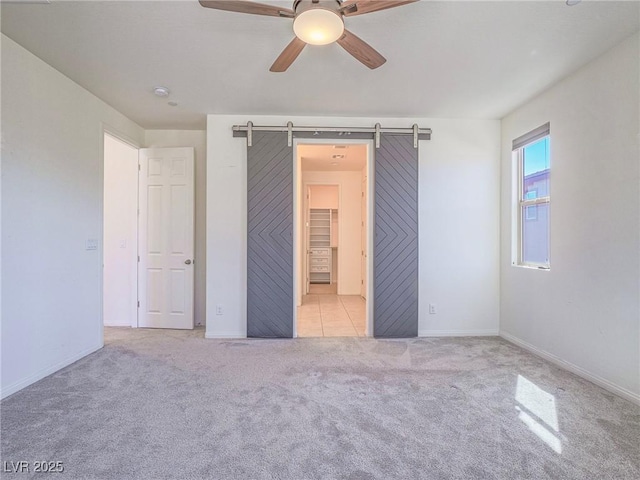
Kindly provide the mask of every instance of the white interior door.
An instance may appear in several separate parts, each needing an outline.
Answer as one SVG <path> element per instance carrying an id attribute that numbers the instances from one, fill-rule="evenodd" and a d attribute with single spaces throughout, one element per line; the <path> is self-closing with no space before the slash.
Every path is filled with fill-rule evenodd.
<path id="1" fill-rule="evenodd" d="M 193 329 L 194 322 L 194 149 L 189 147 L 179 148 L 152 148 L 140 150 L 139 200 L 139 283 L 138 296 L 139 300 L 138 327 L 185 329 Z"/>

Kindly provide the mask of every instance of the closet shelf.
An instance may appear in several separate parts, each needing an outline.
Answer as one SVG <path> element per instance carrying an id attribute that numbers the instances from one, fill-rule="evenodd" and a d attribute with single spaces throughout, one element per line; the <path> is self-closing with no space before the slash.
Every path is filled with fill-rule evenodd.
<path id="1" fill-rule="evenodd" d="M 312 283 L 330 284 L 332 280 L 332 253 L 331 244 L 332 222 L 331 210 L 327 209 L 311 209 L 309 219 L 309 245 L 310 249 L 309 256 L 309 281 Z"/>

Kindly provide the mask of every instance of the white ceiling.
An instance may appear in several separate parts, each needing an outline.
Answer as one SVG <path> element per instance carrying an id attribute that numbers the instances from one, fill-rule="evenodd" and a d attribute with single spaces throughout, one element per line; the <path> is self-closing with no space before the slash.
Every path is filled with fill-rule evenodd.
<path id="1" fill-rule="evenodd" d="M 357 144 L 353 145 L 297 145 L 297 155 L 301 158 L 302 170 L 307 171 L 360 171 L 366 166 L 367 150 L 367 146 L 363 144 Z M 344 156 L 344 158 L 338 158 L 338 156 Z"/>
<path id="2" fill-rule="evenodd" d="M 424 2 L 346 19 L 346 27 L 378 49 L 389 61 L 371 72 L 335 44 L 322 47 L 309 45 L 286 73 L 269 73 L 269 67 L 293 36 L 291 19 L 238 14 L 202 8 L 197 1 L 86 1 L 64 2 L 53 0 L 51 4 L 1 4 L 2 32 L 145 128 L 204 128 L 206 113 L 400 117 L 440 117 L 499 118 L 640 29 L 640 2 L 585 1 L 571 8 L 563 0 L 518 2 Z M 153 86 L 164 85 L 173 91 L 169 99 L 159 99 L 152 94 Z M 175 108 L 166 104 L 169 100 L 179 103 Z M 266 3 L 290 5 L 276 0 Z"/>

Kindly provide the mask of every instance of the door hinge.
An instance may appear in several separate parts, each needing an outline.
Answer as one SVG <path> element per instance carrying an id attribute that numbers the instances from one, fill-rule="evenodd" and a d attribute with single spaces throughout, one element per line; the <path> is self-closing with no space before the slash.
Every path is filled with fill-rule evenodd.
<path id="1" fill-rule="evenodd" d="M 138 262 L 140 262 L 140 256 L 138 256 Z"/>
<path id="2" fill-rule="evenodd" d="M 138 167 L 138 170 L 141 171 L 141 165 L 139 163 Z"/>
<path id="3" fill-rule="evenodd" d="M 364 282 L 362 281 L 364 280 L 361 280 L 361 284 L 362 286 Z"/>
<path id="4" fill-rule="evenodd" d="M 139 309 L 140 305 L 140 301 L 137 302 L 137 306 Z"/>

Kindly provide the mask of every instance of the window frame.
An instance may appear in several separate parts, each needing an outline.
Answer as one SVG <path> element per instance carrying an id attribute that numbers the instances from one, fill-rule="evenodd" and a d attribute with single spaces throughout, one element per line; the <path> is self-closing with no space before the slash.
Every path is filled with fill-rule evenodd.
<path id="1" fill-rule="evenodd" d="M 513 256 L 511 265 L 515 266 L 550 271 L 550 232 L 547 238 L 548 258 L 546 263 L 528 262 L 524 260 L 524 230 L 527 208 L 532 206 L 547 205 L 550 213 L 550 183 L 547 196 L 530 199 L 525 199 L 524 184 L 524 151 L 526 147 L 546 138 L 551 142 L 549 125 L 548 123 L 513 141 L 512 158 L 515 165 L 514 171 L 513 186 L 514 201 L 512 202 L 514 213 L 513 217 L 512 250 Z M 547 227 L 550 230 L 550 222 Z"/>

